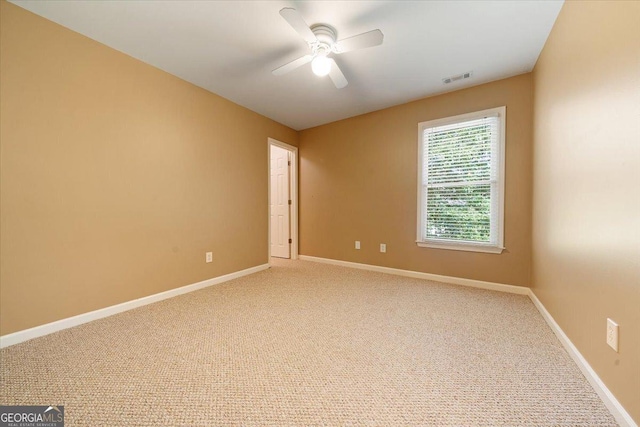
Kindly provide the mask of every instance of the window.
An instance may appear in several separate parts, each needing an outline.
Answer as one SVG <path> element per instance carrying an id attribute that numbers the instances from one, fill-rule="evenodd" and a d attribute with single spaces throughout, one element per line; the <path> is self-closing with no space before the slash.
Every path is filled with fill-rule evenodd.
<path id="1" fill-rule="evenodd" d="M 419 123 L 418 216 L 417 245 L 424 247 L 497 253 L 501 253 L 503 249 L 504 152 L 504 133 L 506 117 L 506 107 L 501 107 L 474 113 Z"/>

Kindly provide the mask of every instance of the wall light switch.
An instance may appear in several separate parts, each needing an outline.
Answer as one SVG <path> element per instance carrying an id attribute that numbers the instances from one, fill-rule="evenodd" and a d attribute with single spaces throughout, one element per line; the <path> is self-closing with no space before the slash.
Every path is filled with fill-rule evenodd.
<path id="1" fill-rule="evenodd" d="M 355 241 L 355 249 L 359 250 L 361 248 L 360 243 L 360 241 Z"/>
<path id="2" fill-rule="evenodd" d="M 380 252 L 382 253 L 386 253 L 386 244 L 382 243 L 380 245 Z"/>
<path id="3" fill-rule="evenodd" d="M 618 343 L 619 327 L 617 323 L 610 319 L 607 319 L 607 333 L 606 338 L 607 344 L 617 352 L 618 352 Z"/>

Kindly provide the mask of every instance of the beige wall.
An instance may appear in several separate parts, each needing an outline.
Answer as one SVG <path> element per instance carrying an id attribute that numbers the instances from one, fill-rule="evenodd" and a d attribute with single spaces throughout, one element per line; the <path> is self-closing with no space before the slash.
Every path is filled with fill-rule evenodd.
<path id="1" fill-rule="evenodd" d="M 636 421 L 640 423 L 640 2 L 566 2 L 534 70 L 534 110 L 535 130 L 532 288 L 539 298 L 579 350 Z M 620 324 L 620 350 L 617 354 L 605 344 L 607 316 Z"/>
<path id="2" fill-rule="evenodd" d="M 1 1 L 1 67 L 0 69 L 1 212 L 0 335 L 9 333 L 262 264 L 267 263 L 267 136 L 296 145 L 298 133 L 226 100 L 6 2 Z M 205 251 L 213 251 L 214 263 L 204 264 Z"/>
<path id="3" fill-rule="evenodd" d="M 300 254 L 494 282 L 525 286 L 529 284 L 530 249 L 532 109 L 532 78 L 527 74 L 425 99 L 302 131 L 300 135 Z M 417 188 L 417 143 L 419 122 L 502 106 L 507 105 L 505 220 L 505 252 L 501 255 L 423 248 L 416 246 Z M 387 243 L 387 254 L 379 253 L 379 243 Z M 354 250 L 354 240 L 362 241 L 362 250 Z"/>

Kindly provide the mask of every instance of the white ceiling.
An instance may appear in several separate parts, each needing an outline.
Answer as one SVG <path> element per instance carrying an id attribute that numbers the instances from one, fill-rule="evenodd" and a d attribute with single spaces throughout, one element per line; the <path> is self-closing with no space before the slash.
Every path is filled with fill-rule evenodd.
<path id="1" fill-rule="evenodd" d="M 13 3 L 295 129 L 300 130 L 429 96 L 531 71 L 540 53 L 562 5 L 561 1 L 304 1 L 54 1 L 26 0 Z M 283 76 L 273 76 L 270 71 L 309 52 L 305 42 L 277 12 L 284 7 L 296 7 L 308 24 L 325 23 L 336 28 L 340 39 L 378 28 L 384 33 L 384 45 L 336 56 L 336 60 L 349 81 L 347 88 L 337 90 L 328 77 L 315 77 L 308 64 Z M 473 71 L 471 79 L 445 85 L 441 82 L 444 77 Z"/>

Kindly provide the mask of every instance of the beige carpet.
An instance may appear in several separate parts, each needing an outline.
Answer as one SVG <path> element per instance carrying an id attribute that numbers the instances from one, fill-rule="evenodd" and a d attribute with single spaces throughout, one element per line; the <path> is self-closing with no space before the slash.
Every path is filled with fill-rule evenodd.
<path id="1" fill-rule="evenodd" d="M 66 426 L 489 426 L 612 426 L 617 424 L 527 297 L 300 261 L 279 261 L 269 270 L 3 349 L 0 353 L 0 404 L 65 404 Z"/>

